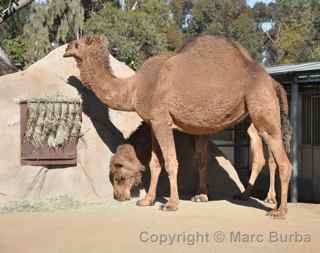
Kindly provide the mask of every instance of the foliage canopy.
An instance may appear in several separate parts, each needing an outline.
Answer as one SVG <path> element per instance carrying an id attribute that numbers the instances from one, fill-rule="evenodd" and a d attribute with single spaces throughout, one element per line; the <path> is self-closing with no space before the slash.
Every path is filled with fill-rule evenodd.
<path id="1" fill-rule="evenodd" d="M 320 60 L 320 2 L 316 0 L 276 0 L 268 4 L 259 1 L 252 7 L 248 6 L 245 0 L 67 0 L 44 0 L 35 2 L 17 13 L 0 26 L 0 44 L 11 56 L 15 63 L 26 65 L 33 63 L 57 46 L 75 39 L 84 34 L 104 34 L 109 38 L 112 51 L 118 59 L 125 62 L 136 69 L 149 57 L 167 50 L 174 50 L 190 37 L 203 34 L 220 35 L 228 37 L 239 42 L 248 49 L 255 59 L 268 65 L 295 63 Z M 0 8 L 8 6 L 9 0 L 0 0 Z"/>

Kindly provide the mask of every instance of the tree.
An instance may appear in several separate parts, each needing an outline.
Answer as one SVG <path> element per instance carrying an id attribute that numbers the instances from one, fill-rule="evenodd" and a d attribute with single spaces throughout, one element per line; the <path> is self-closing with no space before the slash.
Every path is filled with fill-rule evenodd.
<path id="1" fill-rule="evenodd" d="M 269 63 L 273 64 L 286 64 L 304 62 L 317 59 L 318 46 L 319 45 L 316 34 L 317 19 L 314 15 L 314 12 L 317 6 L 319 7 L 318 1 L 298 0 L 287 1 L 283 0 L 279 0 L 275 2 L 275 7 L 272 19 L 274 24 L 272 29 L 269 33 L 268 51 Z"/>
<path id="2" fill-rule="evenodd" d="M 135 69 L 139 66 L 149 57 L 157 54 L 168 49 L 167 33 L 173 22 L 169 8 L 164 1 L 152 0 L 141 0 L 138 7 L 134 10 L 130 9 L 123 11 L 114 3 L 107 3 L 104 8 L 98 12 L 87 21 L 85 25 L 85 31 L 89 34 L 104 34 L 110 39 L 110 48 L 117 48 L 117 58 L 120 60 L 125 62 Z"/>
<path id="3" fill-rule="evenodd" d="M 262 59 L 263 43 L 263 35 L 262 31 L 258 29 L 257 24 L 254 20 L 253 13 L 248 9 L 246 9 L 233 21 L 230 28 L 231 32 L 231 37 L 235 40 L 239 42 L 242 46 L 249 50 L 253 58 L 259 61 L 263 60 Z"/>
<path id="4" fill-rule="evenodd" d="M 14 13 L 28 5 L 33 1 L 31 0 L 14 0 L 16 1 L 10 0 L 12 1 L 6 0 L 1 0 L 0 3 L 0 24 L 4 22 L 7 18 L 13 15 Z M 5 5 L 8 8 L 4 8 Z"/>
<path id="5" fill-rule="evenodd" d="M 24 60 L 24 44 L 19 35 L 23 32 L 23 27 L 29 15 L 30 5 L 28 4 L 33 1 L 19 1 L 5 0 L 1 0 L 0 3 L 0 51 L 2 51 L 0 56 L 2 63 L 2 68 L 6 62 L 7 65 L 10 58 L 4 60 L 5 54 L 4 50 L 9 54 L 11 59 L 15 65 L 23 66 Z M 9 69 L 12 70 L 16 70 L 12 63 Z"/>
<path id="6" fill-rule="evenodd" d="M 54 47 L 80 37 L 82 35 L 84 22 L 84 9 L 81 0 L 71 0 L 67 1 L 61 0 L 49 0 L 44 3 L 34 3 L 32 6 L 32 13 L 30 16 L 30 21 L 24 26 L 23 39 L 26 46 L 25 58 L 28 63 L 31 63 L 43 57 Z"/>
<path id="7" fill-rule="evenodd" d="M 220 35 L 225 36 L 233 39 L 239 42 L 251 52 L 252 56 L 258 60 L 261 60 L 261 56 L 263 44 L 263 34 L 259 28 L 252 11 L 245 3 L 245 1 L 217 0 L 200 0 L 195 2 L 191 12 L 192 17 L 187 28 L 187 33 L 191 36 L 202 35 L 200 34 Z"/>
<path id="8" fill-rule="evenodd" d="M 6 74 L 13 72 L 15 72 L 17 69 L 12 64 L 10 61 L 10 60 L 7 55 L 1 47 L 0 48 L 0 76 Z"/>
<path id="9" fill-rule="evenodd" d="M 253 11 L 256 22 L 261 23 L 259 24 L 266 22 L 270 22 L 272 18 L 272 10 L 271 5 L 268 5 L 263 2 L 257 2 L 253 7 L 252 11 Z"/>
<path id="10" fill-rule="evenodd" d="M 171 1 L 167 1 L 173 15 L 175 22 L 180 29 L 182 30 L 185 28 L 187 21 L 189 15 L 193 6 L 192 0 L 169 0 Z"/>

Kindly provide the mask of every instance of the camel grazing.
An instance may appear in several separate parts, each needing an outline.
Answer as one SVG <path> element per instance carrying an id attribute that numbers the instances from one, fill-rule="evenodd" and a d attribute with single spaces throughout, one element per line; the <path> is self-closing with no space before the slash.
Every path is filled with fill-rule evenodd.
<path id="1" fill-rule="evenodd" d="M 177 210 L 179 201 L 177 182 L 177 165 L 176 152 L 173 137 L 174 128 L 193 135 L 206 135 L 219 132 L 240 122 L 249 115 L 254 126 L 270 148 L 278 166 L 281 184 L 281 202 L 279 208 L 271 211 L 270 215 L 275 218 L 284 218 L 287 212 L 287 204 L 288 186 L 291 175 L 292 167 L 285 151 L 282 139 L 279 100 L 273 86 L 272 79 L 261 66 L 247 59 L 235 43 L 223 37 L 203 36 L 196 38 L 189 42 L 163 64 L 157 82 L 152 82 L 152 73 L 143 67 L 132 77 L 127 79 L 118 79 L 112 74 L 109 64 L 109 53 L 106 47 L 107 39 L 103 37 L 86 37 L 68 44 L 64 57 L 74 57 L 80 70 L 81 80 L 85 86 L 93 90 L 99 99 L 109 107 L 116 110 L 137 112 L 143 120 L 152 126 L 152 136 L 151 183 L 146 197 L 138 201 L 138 205 L 143 206 L 153 205 L 156 195 L 156 188 L 160 172 L 160 166 L 152 166 L 156 164 L 163 164 L 169 176 L 170 188 L 170 197 L 162 210 Z"/>
<path id="2" fill-rule="evenodd" d="M 150 126 L 142 121 L 142 124 L 126 139 L 125 144 L 118 146 L 117 150 L 111 158 L 109 168 L 109 179 L 113 187 L 114 199 L 121 201 L 129 200 L 133 197 L 137 197 L 138 190 L 148 190 L 150 183 L 150 169 L 149 165 L 152 151 L 151 130 Z M 190 199 L 197 192 L 198 184 L 199 183 L 192 179 L 197 175 L 197 167 L 195 167 L 193 163 L 194 137 L 174 130 L 174 135 L 179 162 L 179 166 L 183 167 L 184 171 L 178 174 L 178 178 L 179 194 L 185 199 Z M 160 176 L 157 192 L 157 196 L 161 197 L 168 196 L 169 192 L 169 186 L 166 173 L 162 169 Z"/>

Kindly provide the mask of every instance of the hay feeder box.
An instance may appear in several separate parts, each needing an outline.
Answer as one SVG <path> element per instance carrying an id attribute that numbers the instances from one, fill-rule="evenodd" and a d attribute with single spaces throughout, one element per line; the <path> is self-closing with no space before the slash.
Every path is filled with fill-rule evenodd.
<path id="1" fill-rule="evenodd" d="M 46 166 L 50 167 L 73 166 L 77 165 L 77 145 L 80 134 L 82 119 L 82 105 L 80 99 L 69 99 L 57 97 L 47 98 L 28 99 L 19 101 L 20 109 L 20 123 L 21 159 L 21 165 Z"/>

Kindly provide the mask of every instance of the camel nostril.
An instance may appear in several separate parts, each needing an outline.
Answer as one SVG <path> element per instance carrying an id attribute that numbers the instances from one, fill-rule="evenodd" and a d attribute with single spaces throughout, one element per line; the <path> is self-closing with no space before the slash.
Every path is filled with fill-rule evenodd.
<path id="1" fill-rule="evenodd" d="M 115 193 L 114 195 L 114 199 L 118 200 L 119 201 L 123 201 L 127 200 L 125 196 L 123 194 L 119 193 Z"/>

